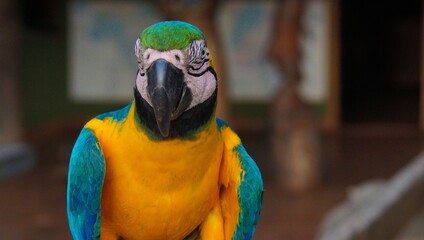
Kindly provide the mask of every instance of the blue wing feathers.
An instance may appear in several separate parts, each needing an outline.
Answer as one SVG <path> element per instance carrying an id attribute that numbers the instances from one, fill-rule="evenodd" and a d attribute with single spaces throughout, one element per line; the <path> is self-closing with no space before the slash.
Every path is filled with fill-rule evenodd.
<path id="1" fill-rule="evenodd" d="M 98 140 L 91 129 L 84 128 L 81 132 L 76 142 L 71 155 L 68 177 L 67 202 L 67 209 L 70 228 L 74 239 L 100 239 L 100 234 L 101 209 L 100 207 L 101 195 L 105 172 L 105 160 Z"/>
<path id="2" fill-rule="evenodd" d="M 251 240 L 256 229 L 256 225 L 258 221 L 262 206 L 263 183 L 261 173 L 254 160 L 249 155 L 241 143 L 239 144 L 233 148 L 233 152 L 235 153 L 241 164 L 242 172 L 240 173 L 241 183 L 238 189 L 238 199 L 240 206 L 239 221 L 232 239 L 235 240 Z M 216 120 L 219 131 L 226 127 L 231 128 L 226 122 L 218 118 Z"/>
<path id="3" fill-rule="evenodd" d="M 262 205 L 263 183 L 262 179 L 261 174 L 256 164 L 246 151 L 242 144 L 240 144 L 234 148 L 234 151 L 238 156 L 240 160 L 243 171 L 241 174 L 241 184 L 239 187 L 239 193 L 238 197 L 241 210 L 239 216 L 239 223 L 237 227 L 234 239 L 252 239 L 253 235 L 254 234 L 261 210 Z"/>

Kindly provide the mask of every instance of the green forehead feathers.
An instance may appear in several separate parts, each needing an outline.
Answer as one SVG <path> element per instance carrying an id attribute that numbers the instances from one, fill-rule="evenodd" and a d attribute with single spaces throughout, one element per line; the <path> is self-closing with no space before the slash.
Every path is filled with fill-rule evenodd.
<path id="1" fill-rule="evenodd" d="M 182 50 L 189 46 L 192 41 L 197 40 L 204 39 L 203 33 L 196 27 L 190 24 L 184 22 L 178 21 L 163 21 L 150 26 L 143 31 L 140 35 L 140 37 L 143 49 L 152 48 L 160 51 L 164 51 L 174 49 L 178 49 Z"/>

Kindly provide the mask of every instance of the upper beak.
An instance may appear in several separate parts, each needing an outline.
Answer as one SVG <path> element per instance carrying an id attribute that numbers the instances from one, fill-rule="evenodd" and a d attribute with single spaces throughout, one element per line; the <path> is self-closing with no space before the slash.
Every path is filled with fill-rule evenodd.
<path id="1" fill-rule="evenodd" d="M 152 63 L 152 64 L 147 70 L 147 90 L 155 115 L 159 131 L 163 137 L 168 137 L 169 135 L 171 120 L 175 120 L 177 118 L 187 109 L 191 102 L 192 98 L 190 89 L 187 86 L 184 81 L 184 74 L 181 69 L 179 69 L 164 59 L 158 59 Z"/>

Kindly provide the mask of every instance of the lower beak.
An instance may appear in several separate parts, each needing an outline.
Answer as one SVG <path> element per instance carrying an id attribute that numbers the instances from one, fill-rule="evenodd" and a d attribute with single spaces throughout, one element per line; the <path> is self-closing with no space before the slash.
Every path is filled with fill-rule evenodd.
<path id="1" fill-rule="evenodd" d="M 165 137 L 169 136 L 171 121 L 177 118 L 187 109 L 190 104 L 192 99 L 190 90 L 184 82 L 184 73 L 172 64 L 163 59 L 159 59 L 152 63 L 152 64 L 147 71 L 147 90 L 155 115 L 158 128 L 162 136 Z"/>

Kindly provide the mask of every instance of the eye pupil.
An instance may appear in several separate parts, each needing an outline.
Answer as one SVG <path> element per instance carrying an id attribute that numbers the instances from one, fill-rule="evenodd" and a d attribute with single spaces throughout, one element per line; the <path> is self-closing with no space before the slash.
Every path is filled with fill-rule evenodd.
<path id="1" fill-rule="evenodd" d="M 175 55 L 176 60 L 179 61 L 180 61 L 180 57 L 177 55 Z"/>
<path id="2" fill-rule="evenodd" d="M 150 58 L 150 54 L 149 53 L 146 57 L 146 59 L 149 59 Z"/>

